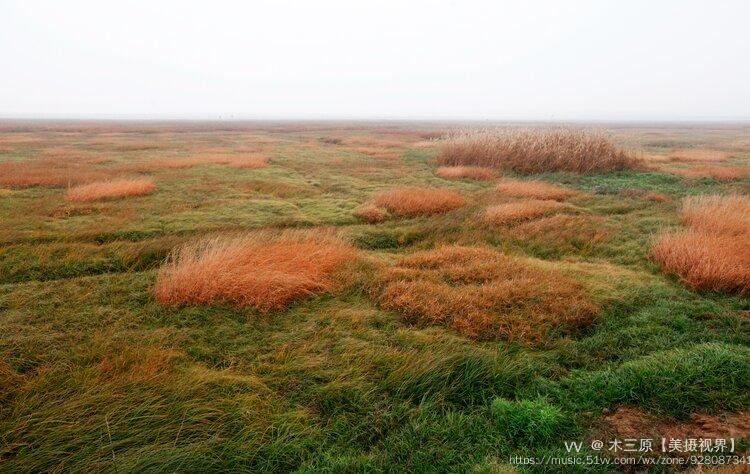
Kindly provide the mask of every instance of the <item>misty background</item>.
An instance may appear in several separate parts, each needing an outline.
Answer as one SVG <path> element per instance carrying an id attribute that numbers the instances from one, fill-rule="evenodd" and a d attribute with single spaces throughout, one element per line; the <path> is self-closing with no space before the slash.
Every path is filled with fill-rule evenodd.
<path id="1" fill-rule="evenodd" d="M 742 1 L 404 1 L 216 1 L 206 2 L 137 0 L 125 2 L 0 0 L 0 118 L 304 119 L 587 120 L 750 120 L 750 29 L 750 2 Z"/>

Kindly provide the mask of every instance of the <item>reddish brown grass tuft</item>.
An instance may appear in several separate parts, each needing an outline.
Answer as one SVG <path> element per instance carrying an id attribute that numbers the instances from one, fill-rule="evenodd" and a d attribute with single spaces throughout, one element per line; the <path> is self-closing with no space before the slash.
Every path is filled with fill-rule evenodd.
<path id="1" fill-rule="evenodd" d="M 661 266 L 667 272 L 678 276 L 688 286 L 694 289 L 745 293 L 750 291 L 750 240 L 727 235 L 717 235 L 698 230 L 689 230 L 681 232 L 662 234 L 655 242 L 650 253 L 650 258 Z"/>
<path id="2" fill-rule="evenodd" d="M 489 168 L 470 166 L 447 166 L 443 167 L 439 167 L 435 173 L 442 178 L 451 179 L 464 178 L 487 181 L 496 178 L 498 174 L 495 170 Z"/>
<path id="3" fill-rule="evenodd" d="M 712 177 L 721 181 L 730 181 L 742 179 L 750 174 L 750 167 L 734 166 L 722 166 L 716 165 L 714 166 L 698 166 L 682 169 L 671 169 L 666 171 L 689 178 L 695 178 Z"/>
<path id="4" fill-rule="evenodd" d="M 683 201 L 682 208 L 680 215 L 683 223 L 695 229 L 699 229 L 708 232 L 736 236 L 745 235 L 750 240 L 750 197 L 741 195 L 720 196 L 716 195 L 686 197 Z"/>
<path id="5" fill-rule="evenodd" d="M 519 239 L 539 239 L 553 244 L 559 247 L 565 247 L 572 246 L 576 247 L 601 241 L 609 235 L 610 230 L 601 216 L 591 216 L 560 214 L 523 223 L 513 228 L 510 235 Z"/>
<path id="6" fill-rule="evenodd" d="M 466 202 L 465 198 L 456 192 L 445 189 L 416 187 L 403 187 L 394 189 L 376 194 L 373 198 L 374 204 L 386 208 L 396 215 L 408 217 L 444 213 L 464 206 Z"/>
<path id="7" fill-rule="evenodd" d="M 683 161 L 688 162 L 699 161 L 708 162 L 723 161 L 729 158 L 729 154 L 726 152 L 718 150 L 702 149 L 677 149 L 669 152 L 668 156 L 671 161 Z"/>
<path id="8" fill-rule="evenodd" d="M 163 303 L 172 305 L 193 304 L 209 304 L 222 301 L 229 302 L 238 307 L 253 307 L 262 312 L 283 308 L 292 302 L 315 294 L 333 290 L 339 284 L 340 278 L 336 278 L 336 273 L 356 257 L 356 252 L 351 246 L 332 236 L 307 233 L 288 233 L 274 237 L 261 233 L 252 233 L 247 235 L 228 237 L 217 237 L 186 245 L 174 251 L 159 271 L 155 289 L 157 299 Z"/>
<path id="9" fill-rule="evenodd" d="M 481 219 L 488 224 L 499 225 L 503 225 L 521 221 L 528 220 L 551 214 L 566 208 L 565 205 L 555 201 L 547 200 L 527 200 L 494 205 L 486 208 L 481 215 Z"/>
<path id="10" fill-rule="evenodd" d="M 569 330 L 590 322 L 596 317 L 598 310 L 577 283 L 556 271 L 545 271 L 531 264 L 531 260 L 512 257 L 488 248 L 450 246 L 419 252 L 401 259 L 396 266 L 383 271 L 376 286 L 380 306 L 385 309 L 400 311 L 412 323 L 427 325 L 439 324 L 450 327 L 469 337 L 480 339 L 501 339 L 526 343 L 543 341 L 552 327 Z"/>
<path id="11" fill-rule="evenodd" d="M 553 200 L 560 201 L 570 197 L 580 196 L 583 194 L 574 190 L 538 180 L 533 180 L 525 181 L 519 180 L 505 179 L 498 183 L 496 189 L 506 195 L 516 197 L 522 197 L 545 200 Z"/>
<path id="12" fill-rule="evenodd" d="M 383 221 L 386 217 L 386 213 L 384 211 L 373 204 L 369 203 L 366 203 L 354 210 L 353 215 L 367 222 L 371 223 L 375 223 Z"/>
<path id="13" fill-rule="evenodd" d="M 151 193 L 155 188 L 155 183 L 152 179 L 146 178 L 140 179 L 122 179 L 109 181 L 97 182 L 79 186 L 69 189 L 65 196 L 66 200 L 73 201 L 92 201 L 110 198 L 118 198 L 143 195 Z"/>
<path id="14" fill-rule="evenodd" d="M 567 129 L 489 129 L 463 131 L 451 134 L 441 142 L 437 158 L 438 164 L 450 166 L 470 165 L 512 170 L 522 173 L 530 173 L 558 171 L 584 172 L 622 170 L 637 167 L 640 163 L 635 157 L 618 148 L 605 136 L 599 133 Z"/>
<path id="15" fill-rule="evenodd" d="M 0 163 L 0 185 L 12 187 L 53 186 L 51 187 L 67 186 L 108 178 L 108 173 L 85 166 L 69 160 L 38 159 L 32 161 Z"/>

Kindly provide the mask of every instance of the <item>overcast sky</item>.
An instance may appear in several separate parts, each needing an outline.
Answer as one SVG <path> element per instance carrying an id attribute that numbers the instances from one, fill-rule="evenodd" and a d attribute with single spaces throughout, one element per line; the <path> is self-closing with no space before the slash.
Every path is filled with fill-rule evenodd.
<path id="1" fill-rule="evenodd" d="M 0 117 L 85 118 L 267 118 L 502 119 L 545 120 L 657 120 L 750 119 L 750 1 L 631 0 L 483 1 L 342 0 L 170 1 L 161 0 L 83 1 L 0 0 Z"/>

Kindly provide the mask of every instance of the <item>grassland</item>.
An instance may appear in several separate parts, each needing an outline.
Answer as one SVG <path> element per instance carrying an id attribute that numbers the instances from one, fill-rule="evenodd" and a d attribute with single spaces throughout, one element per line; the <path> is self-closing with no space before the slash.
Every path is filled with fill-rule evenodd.
<path id="1" fill-rule="evenodd" d="M 556 471 L 549 467 L 510 467 L 509 456 L 565 455 L 563 442 L 626 437 L 628 422 L 639 421 L 641 432 L 736 436 L 739 451 L 746 451 L 750 410 L 750 299 L 741 286 L 718 285 L 715 291 L 688 284 L 649 258 L 656 236 L 678 234 L 701 213 L 689 195 L 750 195 L 750 128 L 739 126 L 611 126 L 614 143 L 640 156 L 645 167 L 607 172 L 532 172 L 463 168 L 438 171 L 439 138 L 452 126 L 441 124 L 269 124 L 5 123 L 0 131 L 0 471 L 204 472 L 209 471 L 277 472 Z M 65 199 L 78 185 L 150 182 L 147 192 L 95 193 L 96 200 Z M 173 297 L 187 282 L 203 289 L 199 268 L 211 260 L 211 282 L 243 281 L 231 291 L 207 291 L 207 298 Z M 721 223 L 742 253 L 745 217 L 725 206 Z M 233 263 L 238 259 L 286 281 L 281 296 L 266 281 L 242 280 L 247 272 Z M 314 264 L 320 260 L 338 261 L 341 254 L 348 263 L 335 278 Z M 210 260 L 205 243 L 229 237 L 221 258 Z M 304 245 L 323 238 L 336 251 L 320 257 Z M 158 280 L 169 277 L 168 296 L 157 299 Z M 287 284 L 302 261 L 307 280 Z M 257 247 L 229 255 L 244 238 Z M 242 298 L 259 285 L 268 299 Z M 579 467 L 592 472 L 620 471 L 616 466 Z M 188 261 L 188 273 L 173 277 L 181 258 Z M 298 233 L 306 239 L 280 246 Z"/>

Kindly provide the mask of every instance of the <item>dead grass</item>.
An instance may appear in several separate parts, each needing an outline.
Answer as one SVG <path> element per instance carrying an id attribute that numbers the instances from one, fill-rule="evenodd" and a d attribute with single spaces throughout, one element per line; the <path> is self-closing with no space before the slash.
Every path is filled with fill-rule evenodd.
<path id="1" fill-rule="evenodd" d="M 710 162 L 723 161 L 729 158 L 729 153 L 723 151 L 717 150 L 694 148 L 689 149 L 679 149 L 670 151 L 667 156 L 671 161 L 692 162 Z"/>
<path id="2" fill-rule="evenodd" d="M 109 173 L 73 161 L 49 159 L 38 159 L 32 161 L 0 163 L 0 185 L 20 188 L 38 186 L 49 186 L 54 187 L 67 186 L 99 180 L 109 177 Z"/>
<path id="3" fill-rule="evenodd" d="M 353 213 L 355 217 L 359 218 L 369 223 L 375 223 L 383 221 L 387 215 L 383 210 L 371 203 L 366 203 L 361 206 L 355 209 Z"/>
<path id="4" fill-rule="evenodd" d="M 239 169 L 255 169 L 264 167 L 268 165 L 269 158 L 265 156 L 246 156 L 234 158 L 227 163 L 228 167 Z"/>
<path id="5" fill-rule="evenodd" d="M 697 166 L 681 169 L 669 169 L 665 171 L 689 178 L 695 178 L 712 177 L 721 181 L 730 181 L 743 179 L 750 174 L 750 167 L 736 166 L 724 166 L 717 165 L 713 166 Z"/>
<path id="6" fill-rule="evenodd" d="M 623 170 L 633 168 L 639 165 L 637 159 L 614 145 L 607 137 L 600 133 L 569 129 L 487 129 L 483 130 L 469 130 L 453 133 L 441 142 L 437 158 L 438 164 L 449 166 L 470 165 L 503 169 L 509 169 L 522 173 L 532 173 L 556 171 L 586 172 Z"/>
<path id="7" fill-rule="evenodd" d="M 498 174 L 495 170 L 489 168 L 470 166 L 447 166 L 445 167 L 440 167 L 436 170 L 435 174 L 443 178 L 450 179 L 466 178 L 470 179 L 486 181 L 491 180 L 496 178 Z"/>
<path id="8" fill-rule="evenodd" d="M 0 188 L 0 197 L 6 197 L 11 195 L 12 193 L 13 192 L 9 189 L 6 189 Z"/>
<path id="9" fill-rule="evenodd" d="M 512 257 L 488 248 L 449 246 L 432 250 L 419 252 L 403 258 L 394 266 L 383 271 L 377 285 L 379 303 L 382 308 L 401 312 L 411 323 L 423 325 L 442 325 L 450 327 L 469 337 L 480 339 L 499 339 L 529 343 L 543 341 L 552 328 L 570 330 L 591 322 L 596 317 L 598 310 L 578 284 L 557 271 L 546 271 L 535 267 L 529 260 Z"/>
<path id="10" fill-rule="evenodd" d="M 144 195 L 151 193 L 156 187 L 154 180 L 149 178 L 143 178 L 139 179 L 121 179 L 108 181 L 96 182 L 71 188 L 67 192 L 65 198 L 69 201 L 83 201 L 81 202 L 93 201 L 111 198 L 119 198 Z"/>
<path id="11" fill-rule="evenodd" d="M 485 209 L 481 215 L 482 221 L 488 224 L 495 225 L 503 225 L 528 220 L 547 215 L 552 214 L 566 208 L 566 206 L 556 201 L 548 200 L 525 200 L 494 205 Z"/>
<path id="12" fill-rule="evenodd" d="M 745 236 L 750 240 L 750 197 L 742 195 L 730 195 L 726 196 L 714 195 L 704 195 L 702 196 L 692 196 L 684 198 L 680 215 L 683 223 L 692 228 L 712 233 L 736 236 Z"/>
<path id="13" fill-rule="evenodd" d="M 581 244 L 590 244 L 601 241 L 610 234 L 610 230 L 606 224 L 605 219 L 599 216 L 591 216 L 560 214 L 520 224 L 511 230 L 511 235 L 516 238 L 523 239 L 540 239 L 560 247 L 566 246 L 572 243 Z"/>
<path id="14" fill-rule="evenodd" d="M 747 293 L 750 289 L 750 239 L 726 235 L 714 234 L 699 230 L 687 230 L 674 233 L 666 233 L 657 238 L 650 252 L 650 258 L 657 263 L 668 273 L 676 275 L 688 286 L 697 290 L 721 291 Z"/>
<path id="15" fill-rule="evenodd" d="M 386 208 L 397 216 L 406 217 L 444 213 L 461 207 L 466 204 L 465 198 L 458 193 L 446 189 L 419 187 L 406 187 L 394 189 L 376 194 L 371 201 L 376 205 Z"/>
<path id="16" fill-rule="evenodd" d="M 504 179 L 497 184 L 496 189 L 503 194 L 508 196 L 530 198 L 544 200 L 552 200 L 561 201 L 568 198 L 580 196 L 583 194 L 574 190 L 538 180 L 530 180 L 526 181 L 509 179 Z"/>
<path id="17" fill-rule="evenodd" d="M 356 251 L 350 246 L 337 238 L 324 234 L 290 232 L 275 237 L 262 233 L 253 233 L 237 236 L 220 236 L 189 244 L 175 250 L 159 271 L 155 288 L 156 297 L 162 303 L 172 305 L 195 304 L 209 304 L 222 301 L 231 303 L 237 307 L 252 307 L 262 312 L 280 309 L 297 300 L 316 294 L 330 291 L 337 287 L 340 281 L 336 276 L 337 271 L 356 258 Z"/>

